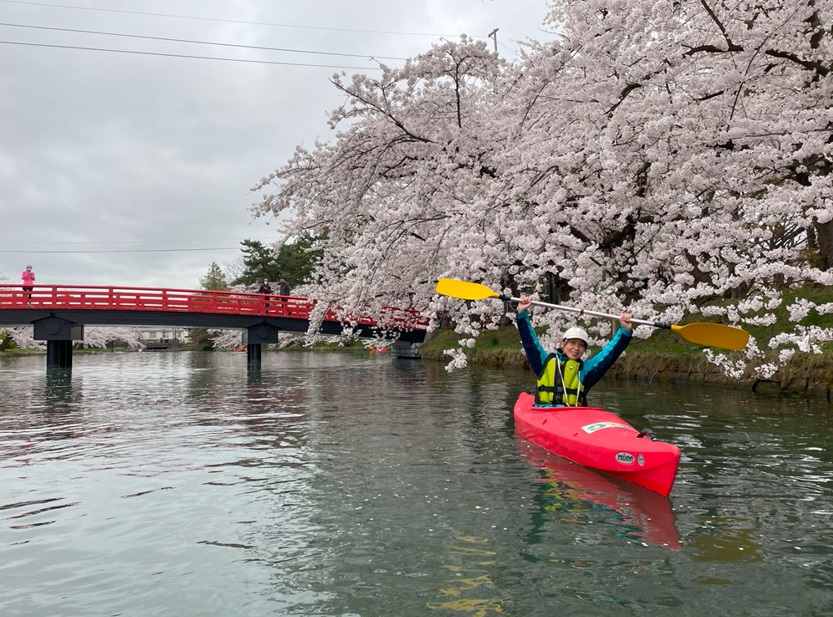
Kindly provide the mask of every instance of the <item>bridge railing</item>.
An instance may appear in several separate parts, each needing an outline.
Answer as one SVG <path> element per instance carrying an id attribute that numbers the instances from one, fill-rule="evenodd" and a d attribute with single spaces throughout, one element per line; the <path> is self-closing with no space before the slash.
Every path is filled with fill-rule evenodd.
<path id="1" fill-rule="evenodd" d="M 176 312 L 224 314 L 282 317 L 309 320 L 317 301 L 309 298 L 294 296 L 261 295 L 256 293 L 134 287 L 66 285 L 34 285 L 32 291 L 24 291 L 20 284 L 0 284 L 0 310 L 15 309 L 111 310 Z M 419 311 L 385 306 L 378 321 L 365 314 L 348 320 L 364 325 L 423 330 L 427 328 L 429 322 Z M 337 309 L 328 309 L 325 321 L 340 321 Z"/>

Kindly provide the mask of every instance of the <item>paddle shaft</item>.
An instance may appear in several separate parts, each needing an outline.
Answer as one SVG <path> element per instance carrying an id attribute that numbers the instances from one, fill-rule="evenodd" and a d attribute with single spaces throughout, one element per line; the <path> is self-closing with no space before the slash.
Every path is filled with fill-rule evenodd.
<path id="1" fill-rule="evenodd" d="M 630 319 L 633 324 L 671 330 L 686 340 L 699 345 L 712 346 L 739 351 L 747 346 L 749 339 L 749 333 L 739 328 L 713 323 L 695 323 L 684 325 L 660 323 L 635 319 Z M 521 304 L 521 299 L 498 293 L 482 284 L 445 278 L 441 278 L 438 282 L 436 288 L 437 293 L 469 301 L 473 301 L 492 298 Z M 536 301 L 531 301 L 533 305 L 563 310 L 580 314 L 612 319 L 619 319 L 618 315 Z"/>
<path id="2" fill-rule="evenodd" d="M 576 313 L 619 320 L 619 315 L 612 314 L 573 307 L 532 300 L 532 305 L 563 310 Z M 667 329 L 672 329 L 670 324 L 666 324 L 631 318 L 631 323 L 639 325 L 646 325 L 658 328 Z M 521 298 L 511 297 L 504 294 L 499 294 L 498 298 L 505 301 L 520 303 Z"/>

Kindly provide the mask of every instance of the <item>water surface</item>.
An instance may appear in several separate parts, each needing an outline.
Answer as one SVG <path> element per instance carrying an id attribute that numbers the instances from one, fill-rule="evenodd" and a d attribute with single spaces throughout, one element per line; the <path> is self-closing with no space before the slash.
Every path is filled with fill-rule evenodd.
<path id="1" fill-rule="evenodd" d="M 71 373 L 47 373 L 43 356 L 0 360 L 0 616 L 166 615 L 431 616 L 672 615 L 825 616 L 833 614 L 833 538 L 829 521 L 833 511 L 830 404 L 824 401 L 715 388 L 602 382 L 591 394 L 591 401 L 679 446 L 684 454 L 677 483 L 668 499 L 554 457 L 515 436 L 509 415 L 517 393 L 531 384 L 530 373 L 473 368 L 448 375 L 440 365 L 391 358 L 387 354 L 265 353 L 261 372 L 248 373 L 241 353 L 76 354 Z"/>

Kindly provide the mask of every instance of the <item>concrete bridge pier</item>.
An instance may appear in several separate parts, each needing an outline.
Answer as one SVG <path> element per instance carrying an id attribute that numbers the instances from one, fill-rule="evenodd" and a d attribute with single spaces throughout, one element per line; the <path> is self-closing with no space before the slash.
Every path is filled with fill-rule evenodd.
<path id="1" fill-rule="evenodd" d="M 83 325 L 79 325 L 74 322 L 53 315 L 37 320 L 33 323 L 35 340 L 45 340 L 47 344 L 47 369 L 51 368 L 70 369 L 72 365 L 72 349 L 73 341 L 83 340 Z"/>
<path id="2" fill-rule="evenodd" d="M 54 368 L 67 369 L 71 369 L 72 365 L 72 350 L 73 340 L 47 340 L 47 369 Z"/>
<path id="3" fill-rule="evenodd" d="M 250 369 L 259 369 L 261 365 L 261 360 L 262 346 L 258 343 L 247 343 L 247 367 Z"/>
<path id="4" fill-rule="evenodd" d="M 262 344 L 276 344 L 278 341 L 278 335 L 280 328 L 264 321 L 248 327 L 246 331 L 245 341 L 247 348 L 247 368 L 251 370 L 260 368 L 261 362 Z"/>

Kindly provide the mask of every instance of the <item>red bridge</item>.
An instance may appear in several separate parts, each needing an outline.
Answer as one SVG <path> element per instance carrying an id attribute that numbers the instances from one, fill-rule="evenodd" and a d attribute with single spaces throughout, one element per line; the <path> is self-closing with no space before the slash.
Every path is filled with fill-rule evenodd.
<path id="1" fill-rule="evenodd" d="M 128 287 L 61 285 L 35 285 L 31 292 L 22 290 L 21 285 L 0 285 L 0 327 L 34 326 L 35 339 L 47 341 L 47 366 L 71 366 L 72 340 L 83 340 L 83 326 L 173 326 L 197 328 L 240 329 L 248 331 L 249 364 L 260 364 L 260 344 L 277 343 L 279 331 L 306 332 L 318 304 L 316 300 L 294 296 L 267 296 L 251 293 L 195 290 Z M 318 331 L 324 334 L 339 334 L 351 331 L 362 337 L 379 336 L 407 343 L 423 342 L 429 320 L 416 310 L 385 307 L 377 320 L 365 315 L 342 315 L 337 307 L 328 307 Z"/>

